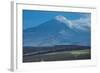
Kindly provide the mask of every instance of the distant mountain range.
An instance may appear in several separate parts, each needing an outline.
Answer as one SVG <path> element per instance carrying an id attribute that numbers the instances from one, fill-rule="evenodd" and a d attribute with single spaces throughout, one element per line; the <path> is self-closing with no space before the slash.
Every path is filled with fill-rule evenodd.
<path id="1" fill-rule="evenodd" d="M 90 44 L 91 40 L 91 36 L 90 27 L 88 27 L 82 26 L 77 24 L 77 25 L 72 24 L 68 19 L 63 16 L 59 15 L 61 16 L 57 16 L 50 20 L 35 27 L 33 27 L 23 30 L 23 45 L 26 46 L 36 47 L 47 46 L 63 45 L 77 45 L 86 46 L 90 46 L 91 42 Z"/>

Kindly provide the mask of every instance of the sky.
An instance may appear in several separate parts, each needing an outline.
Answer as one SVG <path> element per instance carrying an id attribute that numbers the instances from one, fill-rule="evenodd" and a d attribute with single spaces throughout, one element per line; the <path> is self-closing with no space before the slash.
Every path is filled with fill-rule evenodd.
<path id="1" fill-rule="evenodd" d="M 58 12 L 54 11 L 46 11 L 32 10 L 23 10 L 23 28 L 24 30 L 28 28 L 35 27 L 41 24 L 54 18 L 57 16 L 63 16 L 68 19 L 68 20 L 74 24 L 80 24 L 88 26 L 89 25 L 90 27 L 90 17 L 91 19 L 90 15 L 92 14 L 88 13 L 84 13 L 80 12 L 82 13 L 78 12 L 60 12 L 56 11 Z"/>

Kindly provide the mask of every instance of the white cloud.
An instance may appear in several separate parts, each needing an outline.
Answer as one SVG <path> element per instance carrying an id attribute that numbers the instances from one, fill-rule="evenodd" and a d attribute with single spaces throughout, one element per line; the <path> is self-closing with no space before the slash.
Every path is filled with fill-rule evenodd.
<path id="1" fill-rule="evenodd" d="M 73 27 L 76 27 L 78 29 L 88 31 L 86 30 L 90 30 L 91 23 L 91 19 L 89 15 L 86 16 L 85 14 L 84 17 L 79 18 L 81 19 L 73 20 L 72 22 L 75 26 Z"/>
<path id="2" fill-rule="evenodd" d="M 85 14 L 80 18 L 75 20 L 70 20 L 67 18 L 61 15 L 56 16 L 56 20 L 61 21 L 59 22 L 65 23 L 68 27 L 73 28 L 74 28 L 86 31 L 89 30 L 90 30 L 91 19 L 90 16 L 91 15 Z"/>
<path id="3" fill-rule="evenodd" d="M 65 17 L 61 15 L 57 16 L 56 15 L 56 20 L 60 21 L 60 22 L 64 23 L 71 28 L 72 28 L 73 25 L 72 22 Z"/>

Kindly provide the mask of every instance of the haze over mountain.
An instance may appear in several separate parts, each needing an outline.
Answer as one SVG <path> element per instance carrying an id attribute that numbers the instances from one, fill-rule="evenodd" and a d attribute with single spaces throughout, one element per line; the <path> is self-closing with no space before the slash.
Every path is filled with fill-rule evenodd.
<path id="1" fill-rule="evenodd" d="M 44 46 L 48 46 L 63 45 L 79 45 L 86 46 L 90 46 L 91 38 L 90 39 L 91 35 L 90 30 L 90 25 L 83 25 L 85 21 L 83 21 L 81 20 L 83 19 L 79 19 L 82 21 L 80 24 L 77 24 L 78 20 L 77 22 L 75 21 L 71 21 L 65 17 L 61 15 L 59 15 L 50 20 L 35 27 L 33 27 L 23 30 L 23 45 L 26 46 L 39 46 L 37 47 L 41 46 L 39 47 Z"/>

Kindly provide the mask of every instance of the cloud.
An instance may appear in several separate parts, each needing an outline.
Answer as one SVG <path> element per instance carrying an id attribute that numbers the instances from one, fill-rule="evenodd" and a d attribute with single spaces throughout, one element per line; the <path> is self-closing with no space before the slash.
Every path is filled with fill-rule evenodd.
<path id="1" fill-rule="evenodd" d="M 65 17 L 61 15 L 57 15 L 59 16 L 56 16 L 56 20 L 61 21 L 59 22 L 65 23 L 68 27 L 72 28 L 73 24 L 71 21 L 72 20 L 70 20 Z"/>
<path id="2" fill-rule="evenodd" d="M 74 20 L 71 22 L 75 25 L 73 26 L 76 27 L 78 29 L 86 31 L 88 30 L 89 31 L 90 30 L 91 22 L 91 18 L 89 14 L 88 15 L 86 14 L 80 18 L 76 20 Z"/>
<path id="3" fill-rule="evenodd" d="M 78 29 L 85 31 L 89 31 L 90 30 L 91 22 L 91 18 L 90 14 L 82 14 L 82 15 L 79 19 L 73 20 L 68 19 L 68 18 L 61 15 L 56 16 L 56 20 L 61 21 L 59 22 L 65 23 L 68 27 Z"/>

